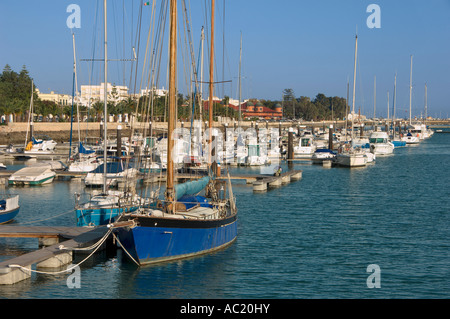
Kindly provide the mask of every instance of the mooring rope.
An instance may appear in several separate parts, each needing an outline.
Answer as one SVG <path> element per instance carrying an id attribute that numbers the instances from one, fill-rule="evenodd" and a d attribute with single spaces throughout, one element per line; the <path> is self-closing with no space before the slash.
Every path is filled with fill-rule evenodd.
<path id="1" fill-rule="evenodd" d="M 140 266 L 140 265 L 131 255 L 122 244 L 117 236 L 113 233 L 112 234 L 114 238 L 118 242 L 120 246 L 130 258 L 136 265 Z"/>
<path id="2" fill-rule="evenodd" d="M 47 272 L 30 269 L 20 265 L 15 264 L 7 265 L 11 268 L 20 268 L 21 270 L 27 272 L 25 271 L 41 274 L 53 275 L 57 275 L 63 273 L 71 272 L 74 269 L 82 264 L 92 256 L 106 240 L 108 237 L 112 232 L 111 228 L 97 243 L 91 246 L 91 247 L 96 246 L 95 248 L 87 257 L 77 264 L 73 266 L 61 271 L 51 272 Z M 60 245 L 60 249 L 63 249 L 68 250 L 70 249 L 65 248 L 64 245 Z M 78 249 L 75 248 L 70 250 L 83 250 L 85 248 Z"/>

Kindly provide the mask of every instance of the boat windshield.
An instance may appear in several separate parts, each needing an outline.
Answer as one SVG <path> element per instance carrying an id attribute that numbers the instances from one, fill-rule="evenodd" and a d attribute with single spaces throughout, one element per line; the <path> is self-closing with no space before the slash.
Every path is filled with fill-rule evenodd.
<path id="1" fill-rule="evenodd" d="M 302 139 L 301 142 L 301 146 L 304 147 L 310 147 L 311 145 L 311 144 L 309 137 L 308 139 Z"/>
<path id="2" fill-rule="evenodd" d="M 369 141 L 369 143 L 374 143 L 372 144 L 379 143 L 385 143 L 387 142 L 385 138 L 370 138 Z"/>

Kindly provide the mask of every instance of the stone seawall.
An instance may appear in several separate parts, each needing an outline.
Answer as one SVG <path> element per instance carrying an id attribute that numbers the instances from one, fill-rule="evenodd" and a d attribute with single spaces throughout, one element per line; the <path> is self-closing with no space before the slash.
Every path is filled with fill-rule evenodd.
<path id="1" fill-rule="evenodd" d="M 34 135 L 36 136 L 47 135 L 58 143 L 67 142 L 70 140 L 70 123 L 36 122 L 33 126 Z M 28 123 L 8 123 L 8 125 L 0 126 L 0 145 L 19 144 L 24 143 L 28 129 L 29 131 Z M 77 124 L 73 124 L 72 134 L 73 140 L 78 140 L 78 128 L 80 131 L 81 137 L 83 138 L 87 135 L 90 137 L 100 137 L 100 123 L 80 123 L 79 129 Z M 111 136 L 115 136 L 118 125 L 122 125 L 122 136 L 128 136 L 124 134 L 130 134 L 130 127 L 127 127 L 125 123 L 108 123 L 108 132 L 111 132 Z"/>

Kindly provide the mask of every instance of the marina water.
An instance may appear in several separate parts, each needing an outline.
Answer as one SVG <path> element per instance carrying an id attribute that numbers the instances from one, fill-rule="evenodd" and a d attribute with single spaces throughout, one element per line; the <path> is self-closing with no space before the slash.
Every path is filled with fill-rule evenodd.
<path id="1" fill-rule="evenodd" d="M 233 182 L 239 212 L 237 241 L 227 248 L 216 253 L 176 262 L 138 268 L 118 249 L 100 252 L 81 265 L 79 288 L 69 288 L 67 281 L 69 274 L 51 275 L 33 274 L 31 278 L 13 285 L 0 287 L 0 298 L 266 298 L 274 299 L 333 298 L 450 298 L 450 186 L 450 134 L 436 134 L 418 145 L 396 149 L 393 156 L 378 157 L 375 164 L 356 169 L 340 168 L 329 168 L 298 161 L 291 168 L 303 170 L 303 179 L 263 193 L 254 193 L 252 187 L 242 182 Z M 83 191 L 84 185 L 78 181 L 57 181 L 41 187 L 9 187 L 10 192 L 20 194 L 21 211 L 12 225 L 35 226 L 75 226 L 74 193 Z M 38 248 L 37 239 L 0 238 L 0 260 L 5 260 Z M 370 277 L 374 274 L 368 265 L 377 265 L 380 271 L 377 278 L 380 288 L 369 288 Z M 249 174 L 260 173 L 262 168 L 233 168 L 230 173 Z M 9 169 L 20 168 L 23 162 L 5 162 Z"/>

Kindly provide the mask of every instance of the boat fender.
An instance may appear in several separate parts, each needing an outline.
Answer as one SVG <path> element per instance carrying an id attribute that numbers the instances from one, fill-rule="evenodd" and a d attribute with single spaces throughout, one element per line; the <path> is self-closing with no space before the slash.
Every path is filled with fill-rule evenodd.
<path id="1" fill-rule="evenodd" d="M 25 149 L 27 151 L 31 150 L 31 149 L 33 145 L 34 144 L 30 141 L 27 145 Z"/>

